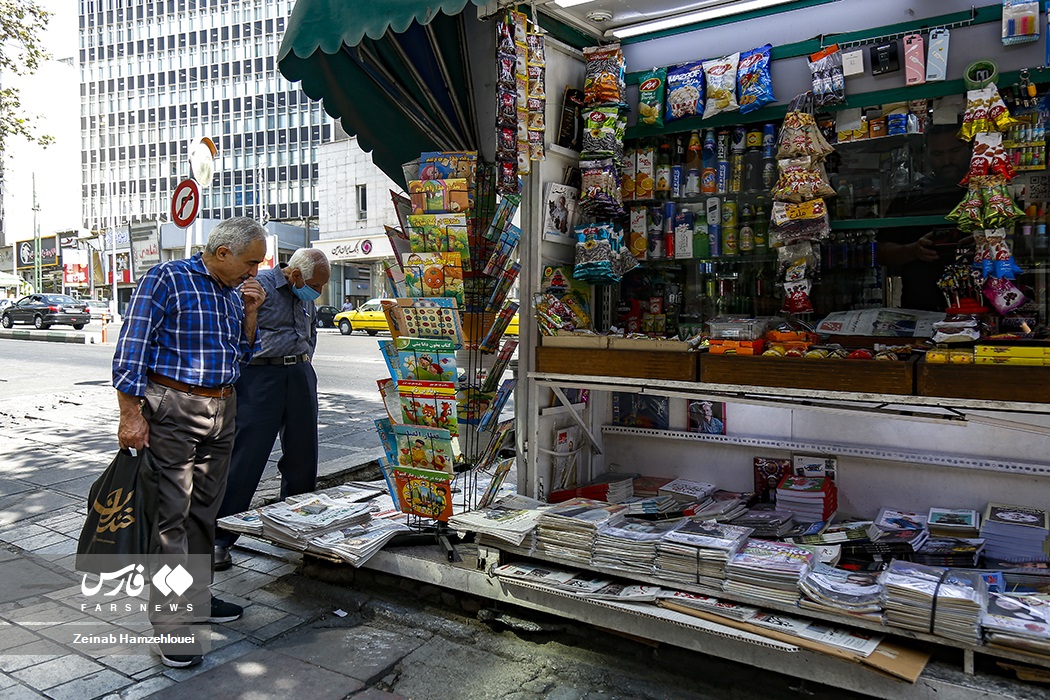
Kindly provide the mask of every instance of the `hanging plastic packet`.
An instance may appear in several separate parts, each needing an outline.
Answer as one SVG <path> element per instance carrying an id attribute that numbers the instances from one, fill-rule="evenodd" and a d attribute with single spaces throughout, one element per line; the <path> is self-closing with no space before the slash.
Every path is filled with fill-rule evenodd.
<path id="1" fill-rule="evenodd" d="M 592 217 L 615 218 L 624 214 L 620 198 L 620 182 L 617 169 L 612 158 L 580 161 L 582 187 L 580 201 L 582 211 Z"/>
<path id="2" fill-rule="evenodd" d="M 597 107 L 587 110 L 585 128 L 582 141 L 584 154 L 588 157 L 610 157 L 614 155 L 617 142 L 617 120 L 620 110 L 616 107 Z M 622 140 L 620 142 L 622 148 Z"/>
<path id="3" fill-rule="evenodd" d="M 816 123 L 814 116 L 806 111 L 792 110 L 786 114 L 778 139 L 777 158 L 791 158 L 803 156 L 808 156 L 817 161 L 823 160 L 829 155 L 834 152 L 834 148 L 829 144 Z"/>
<path id="4" fill-rule="evenodd" d="M 1007 279 L 1014 279 L 1016 273 L 1021 273 L 1022 269 L 1018 266 L 1013 258 L 1012 253 L 1006 240 L 1006 228 L 985 230 L 985 235 L 991 254 L 992 264 L 991 277 Z"/>
<path id="5" fill-rule="evenodd" d="M 837 44 L 829 46 L 818 52 L 811 55 L 809 59 L 809 65 L 812 81 L 812 90 L 815 107 L 820 108 L 845 102 L 845 78 L 843 69 L 841 52 Z"/>
<path id="6" fill-rule="evenodd" d="M 704 98 L 704 74 L 702 62 L 698 61 L 677 66 L 667 71 L 665 122 L 688 117 L 697 116 L 703 114 Z"/>
<path id="7" fill-rule="evenodd" d="M 583 49 L 586 65 L 584 83 L 584 98 L 586 106 L 611 105 L 620 105 L 624 103 L 625 88 L 624 83 L 624 59 L 619 44 L 614 44 L 602 47 L 590 47 Z"/>
<path id="8" fill-rule="evenodd" d="M 960 231 L 968 233 L 982 228 L 982 214 L 984 207 L 984 199 L 981 193 L 981 188 L 972 183 L 964 198 L 945 218 L 950 221 L 955 222 Z"/>
<path id="9" fill-rule="evenodd" d="M 988 229 L 995 229 L 1008 226 L 1025 216 L 1024 211 L 1017 207 L 1006 188 L 1005 183 L 989 183 L 980 190 L 983 198 L 982 221 L 982 227 Z"/>
<path id="10" fill-rule="evenodd" d="M 999 315 L 1004 315 L 1022 306 L 1027 301 L 1025 296 L 1012 280 L 992 277 L 987 279 L 983 288 L 982 293 Z"/>
<path id="11" fill-rule="evenodd" d="M 780 248 L 802 241 L 824 240 L 830 232 L 830 222 L 825 201 L 821 198 L 808 202 L 793 204 L 782 202 L 774 202 L 771 209 L 771 219 L 768 233 L 770 247 Z"/>
<path id="12" fill-rule="evenodd" d="M 667 68 L 656 68 L 641 75 L 638 89 L 639 93 L 638 118 L 639 123 L 658 127 L 662 127 L 664 123 L 664 105 L 666 97 L 667 77 Z"/>
<path id="13" fill-rule="evenodd" d="M 966 95 L 967 101 L 962 124 L 959 133 L 960 138 L 968 141 L 973 139 L 978 133 L 987 132 L 1005 132 L 1012 126 L 1016 125 L 1018 121 L 1009 115 L 1009 111 L 998 90 L 993 82 L 984 87 L 968 91 Z"/>
<path id="14" fill-rule="evenodd" d="M 738 111 L 739 107 L 736 98 L 737 70 L 741 54 L 736 53 L 731 55 L 716 59 L 708 60 L 702 63 L 705 83 L 706 99 L 703 115 L 705 119 L 724 112 Z"/>
<path id="15" fill-rule="evenodd" d="M 812 284 L 811 280 L 807 279 L 803 279 L 798 281 L 786 282 L 783 285 L 785 293 L 784 300 L 781 311 L 784 313 L 809 313 L 814 311 L 810 295 Z"/>
<path id="16" fill-rule="evenodd" d="M 798 203 L 821 197 L 835 196 L 836 192 L 830 185 L 822 163 L 814 163 L 809 156 L 789 159 L 782 159 L 778 161 L 780 176 L 771 194 L 773 198 L 780 201 Z"/>
<path id="17" fill-rule="evenodd" d="M 586 224 L 575 227 L 577 239 L 575 254 L 575 264 L 573 274 L 574 279 L 595 284 L 609 284 L 620 281 L 618 277 L 614 274 L 612 264 L 612 252 L 607 224 Z"/>
<path id="18" fill-rule="evenodd" d="M 793 282 L 808 277 L 815 277 L 819 270 L 820 259 L 818 246 L 814 242 L 805 241 L 786 246 L 777 251 L 778 267 L 778 275 L 784 282 Z"/>
<path id="19" fill-rule="evenodd" d="M 747 114 L 775 101 L 770 69 L 771 45 L 767 44 L 740 54 L 739 73 L 739 109 L 742 114 Z"/>
<path id="20" fill-rule="evenodd" d="M 1007 158 L 1003 143 L 1003 134 L 996 132 L 983 132 L 975 135 L 969 170 L 960 183 L 960 185 L 967 185 L 971 178 L 994 174 L 999 175 L 1009 180 L 1013 179 L 1015 173 L 1012 165 Z"/>

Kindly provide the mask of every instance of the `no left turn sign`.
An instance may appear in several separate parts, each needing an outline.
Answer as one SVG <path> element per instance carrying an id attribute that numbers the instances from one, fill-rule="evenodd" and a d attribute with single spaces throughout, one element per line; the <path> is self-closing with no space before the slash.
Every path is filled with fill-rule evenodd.
<path id="1" fill-rule="evenodd" d="M 191 224 L 197 216 L 200 205 L 200 193 L 197 183 L 191 179 L 186 179 L 179 183 L 173 193 L 171 210 L 173 222 L 180 228 L 185 228 Z"/>

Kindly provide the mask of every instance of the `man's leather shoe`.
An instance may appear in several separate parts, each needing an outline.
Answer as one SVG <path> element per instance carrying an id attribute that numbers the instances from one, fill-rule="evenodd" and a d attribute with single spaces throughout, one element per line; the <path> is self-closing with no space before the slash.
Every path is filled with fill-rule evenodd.
<path id="1" fill-rule="evenodd" d="M 229 551 L 229 547 L 221 545 L 215 545 L 213 555 L 213 571 L 225 571 L 232 567 L 232 559 Z"/>

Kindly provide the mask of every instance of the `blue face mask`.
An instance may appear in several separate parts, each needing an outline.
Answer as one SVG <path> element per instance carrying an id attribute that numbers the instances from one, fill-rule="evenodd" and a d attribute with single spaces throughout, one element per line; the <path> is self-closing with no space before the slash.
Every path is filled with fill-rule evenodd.
<path id="1" fill-rule="evenodd" d="M 298 287 L 292 286 L 293 293 L 300 299 L 307 302 L 311 302 L 320 297 L 321 293 L 309 286 L 304 284 L 303 287 Z"/>

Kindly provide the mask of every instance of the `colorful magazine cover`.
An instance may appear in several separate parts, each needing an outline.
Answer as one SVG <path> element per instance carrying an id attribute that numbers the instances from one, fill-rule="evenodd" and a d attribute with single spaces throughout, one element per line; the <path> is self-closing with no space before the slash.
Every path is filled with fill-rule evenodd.
<path id="1" fill-rule="evenodd" d="M 455 299 L 448 297 L 432 297 L 430 298 L 400 298 L 390 305 L 388 316 L 393 337 L 409 336 L 420 338 L 452 340 L 456 349 L 462 348 L 463 330 Z"/>
<path id="2" fill-rule="evenodd" d="M 395 367 L 399 379 L 452 382 L 458 381 L 454 342 L 443 340 L 405 337 L 403 336 L 389 342 L 394 345 L 396 354 Z"/>
<path id="3" fill-rule="evenodd" d="M 456 252 L 438 252 L 420 253 L 412 252 L 406 256 L 403 268 L 405 287 L 410 297 L 450 297 L 456 300 L 458 307 L 464 303 L 463 272 L 460 253 Z"/>
<path id="4" fill-rule="evenodd" d="M 412 252 L 420 253 L 431 252 L 459 252 L 464 271 L 471 271 L 467 215 L 463 214 L 421 214 L 408 216 L 409 227 L 408 231 Z"/>
<path id="5" fill-rule="evenodd" d="M 380 351 L 392 379 L 397 380 L 404 378 L 401 373 L 399 366 L 399 361 L 398 352 L 394 340 L 380 340 L 378 343 Z M 420 377 L 408 377 L 411 378 L 422 378 Z"/>
<path id="6" fill-rule="evenodd" d="M 481 391 L 486 392 L 496 392 L 499 382 L 510 362 L 517 347 L 518 343 L 517 339 L 512 338 L 505 341 L 499 352 L 495 361 L 486 374 L 481 386 Z"/>
<path id="7" fill-rule="evenodd" d="M 409 296 L 404 272 L 400 266 L 403 259 L 399 254 L 397 263 L 393 264 L 388 261 L 383 261 L 384 271 L 391 288 L 394 297 L 405 297 Z M 409 249 L 404 252 L 404 256 L 407 257 L 411 251 Z"/>
<path id="8" fill-rule="evenodd" d="M 446 522 L 452 514 L 451 474 L 439 471 L 393 466 L 390 470 L 394 483 L 398 501 L 403 512 Z"/>
<path id="9" fill-rule="evenodd" d="M 487 262 L 483 271 L 485 275 L 494 277 L 498 276 L 514 262 L 513 258 L 521 237 L 522 232 L 520 228 L 511 224 L 501 235 L 491 256 Z"/>
<path id="10" fill-rule="evenodd" d="M 383 400 L 388 416 L 392 423 L 397 424 L 402 423 L 402 414 L 397 382 L 389 378 L 377 380 L 378 388 Z"/>
<path id="11" fill-rule="evenodd" d="M 476 460 L 477 468 L 486 468 L 495 462 L 501 449 L 506 445 L 510 437 L 513 433 L 514 422 L 513 418 L 499 423 L 492 432 L 488 442 Z"/>
<path id="12" fill-rule="evenodd" d="M 471 386 L 457 390 L 457 403 L 458 419 L 461 424 L 470 425 L 479 425 L 483 416 L 488 410 L 496 396 L 496 391 L 487 392 Z"/>
<path id="13" fill-rule="evenodd" d="M 772 503 L 776 501 L 776 488 L 785 476 L 792 473 L 792 460 L 761 457 L 754 457 L 754 475 L 755 493 L 759 502 L 766 503 Z"/>
<path id="14" fill-rule="evenodd" d="M 374 420 L 375 425 L 388 461 L 397 462 L 398 449 L 393 422 L 388 418 Z"/>
<path id="15" fill-rule="evenodd" d="M 726 434 L 726 402 L 714 402 L 707 400 L 687 400 L 687 428 L 689 432 L 713 434 Z"/>
<path id="16" fill-rule="evenodd" d="M 612 421 L 613 425 L 657 429 L 669 429 L 670 397 L 646 394 L 626 392 L 612 392 L 612 408 L 613 412 Z"/>
<path id="17" fill-rule="evenodd" d="M 451 474 L 457 457 L 454 439 L 448 430 L 411 425 L 391 426 L 396 443 L 396 453 L 394 461 L 400 466 L 436 470 Z"/>
<path id="18" fill-rule="evenodd" d="M 397 383 L 402 419 L 404 424 L 447 429 L 454 437 L 459 435 L 458 427 L 455 384 L 448 382 L 403 380 Z"/>
<path id="19" fill-rule="evenodd" d="M 480 509 L 485 508 L 492 504 L 515 462 L 515 458 L 507 458 L 497 463 L 492 479 L 478 503 L 477 508 Z"/>
<path id="20" fill-rule="evenodd" d="M 577 188 L 558 183 L 548 183 L 545 187 L 545 199 L 546 203 L 543 221 L 543 233 L 546 240 L 554 237 L 572 240 L 574 228 L 577 222 L 577 211 L 579 192 Z"/>
<path id="21" fill-rule="evenodd" d="M 504 195 L 498 205 L 494 216 L 484 233 L 484 237 L 488 240 L 494 242 L 498 240 L 502 234 L 511 223 L 520 204 L 521 198 L 519 195 Z"/>
<path id="22" fill-rule="evenodd" d="M 482 416 L 479 425 L 479 429 L 486 430 L 495 424 L 499 417 L 503 409 L 513 392 L 516 385 L 516 379 L 510 378 L 505 381 L 500 387 L 487 411 Z"/>
<path id="23" fill-rule="evenodd" d="M 463 178 L 450 178 L 446 179 L 414 180 L 408 182 L 409 194 L 412 205 L 412 214 L 441 213 L 456 213 L 469 211 L 470 207 L 467 180 Z"/>

